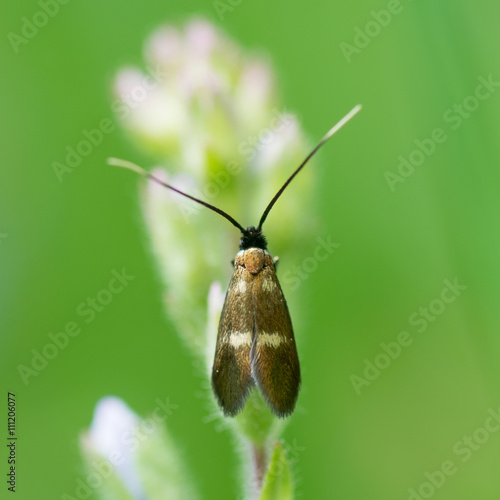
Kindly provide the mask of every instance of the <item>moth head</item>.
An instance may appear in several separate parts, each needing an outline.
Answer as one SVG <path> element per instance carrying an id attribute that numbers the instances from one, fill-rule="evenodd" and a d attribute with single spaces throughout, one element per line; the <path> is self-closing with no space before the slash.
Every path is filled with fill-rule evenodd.
<path id="1" fill-rule="evenodd" d="M 263 250 L 267 250 L 267 242 L 261 228 L 259 227 L 250 226 L 242 231 L 242 235 L 239 246 L 240 250 L 246 250 L 250 248 L 259 248 Z"/>

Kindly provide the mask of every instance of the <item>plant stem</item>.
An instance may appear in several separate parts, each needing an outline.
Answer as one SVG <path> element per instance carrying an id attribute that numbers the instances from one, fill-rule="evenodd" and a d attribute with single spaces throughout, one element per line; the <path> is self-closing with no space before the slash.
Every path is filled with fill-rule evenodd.
<path id="1" fill-rule="evenodd" d="M 251 498 L 257 498 L 262 488 L 262 484 L 264 476 L 266 472 L 267 464 L 267 452 L 265 444 L 261 444 L 251 443 L 251 449 L 253 470 L 252 493 Z"/>

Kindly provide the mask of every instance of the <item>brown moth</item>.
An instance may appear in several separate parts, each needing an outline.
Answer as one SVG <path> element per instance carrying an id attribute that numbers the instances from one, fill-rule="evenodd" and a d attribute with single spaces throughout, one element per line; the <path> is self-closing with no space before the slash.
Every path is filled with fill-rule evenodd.
<path id="1" fill-rule="evenodd" d="M 301 381 L 299 361 L 289 311 L 276 274 L 276 262 L 267 250 L 267 241 L 261 229 L 270 211 L 287 186 L 324 143 L 331 137 L 362 108 L 358 104 L 329 131 L 287 180 L 268 205 L 263 214 L 257 227 L 251 226 L 245 229 L 232 217 L 221 209 L 189 195 L 162 181 L 133 163 L 116 159 L 109 159 L 110 164 L 132 170 L 167 188 L 172 190 L 208 208 L 224 217 L 241 231 L 240 249 L 234 261 L 234 272 L 227 291 L 220 319 L 212 375 L 212 387 L 219 405 L 226 416 L 235 416 L 243 407 L 251 388 L 256 386 L 272 411 L 279 417 L 286 417 L 294 411 Z"/>
<path id="2" fill-rule="evenodd" d="M 220 320 L 212 377 L 212 386 L 220 406 L 226 415 L 236 415 L 243 405 L 251 387 L 256 384 L 272 410 L 281 418 L 293 412 L 300 385 L 300 368 L 289 311 L 275 271 L 275 262 L 265 247 L 265 240 L 262 236 L 263 243 L 254 241 L 250 247 L 242 244 L 235 260 L 235 270 L 228 288 Z M 255 230 L 255 236 L 259 235 L 256 228 L 248 228 L 248 232 Z"/>

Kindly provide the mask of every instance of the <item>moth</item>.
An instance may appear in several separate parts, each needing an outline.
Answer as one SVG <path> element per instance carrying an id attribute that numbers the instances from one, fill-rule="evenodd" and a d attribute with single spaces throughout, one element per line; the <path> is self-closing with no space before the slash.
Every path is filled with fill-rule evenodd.
<path id="1" fill-rule="evenodd" d="M 108 162 L 113 165 L 130 169 L 159 184 L 206 207 L 223 217 L 241 231 L 240 249 L 234 260 L 234 271 L 226 293 L 219 324 L 212 374 L 212 387 L 219 406 L 226 416 L 235 416 L 243 407 L 251 389 L 256 386 L 274 414 L 282 418 L 289 416 L 295 408 L 301 382 L 300 367 L 291 319 L 287 304 L 276 274 L 276 261 L 267 250 L 267 240 L 262 231 L 262 227 L 273 206 L 293 179 L 327 140 L 331 137 L 362 108 L 358 105 L 340 120 L 321 140 L 286 181 L 267 206 L 257 226 L 244 227 L 223 210 L 183 192 L 164 182 L 133 163 L 112 158 Z"/>

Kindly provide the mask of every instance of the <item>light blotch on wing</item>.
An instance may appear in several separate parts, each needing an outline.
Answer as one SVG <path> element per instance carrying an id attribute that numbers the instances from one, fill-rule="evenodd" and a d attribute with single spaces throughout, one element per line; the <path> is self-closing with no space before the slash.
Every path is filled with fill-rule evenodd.
<path id="1" fill-rule="evenodd" d="M 270 293 L 273 293 L 276 288 L 276 284 L 275 284 L 274 280 L 267 276 L 262 280 L 262 287 L 263 291 Z"/>
<path id="2" fill-rule="evenodd" d="M 279 347 L 283 343 L 287 341 L 286 337 L 277 333 L 271 333 L 273 334 L 265 333 L 258 333 L 258 344 L 262 346 L 275 347 Z"/>
<path id="3" fill-rule="evenodd" d="M 243 346 L 250 346 L 252 341 L 252 332 L 246 332 L 243 333 L 239 332 L 232 332 L 229 337 L 229 342 L 231 346 L 237 349 Z"/>
<path id="4" fill-rule="evenodd" d="M 238 293 L 242 294 L 246 293 L 247 288 L 245 279 L 244 281 L 242 278 L 237 284 L 235 288 Z"/>

